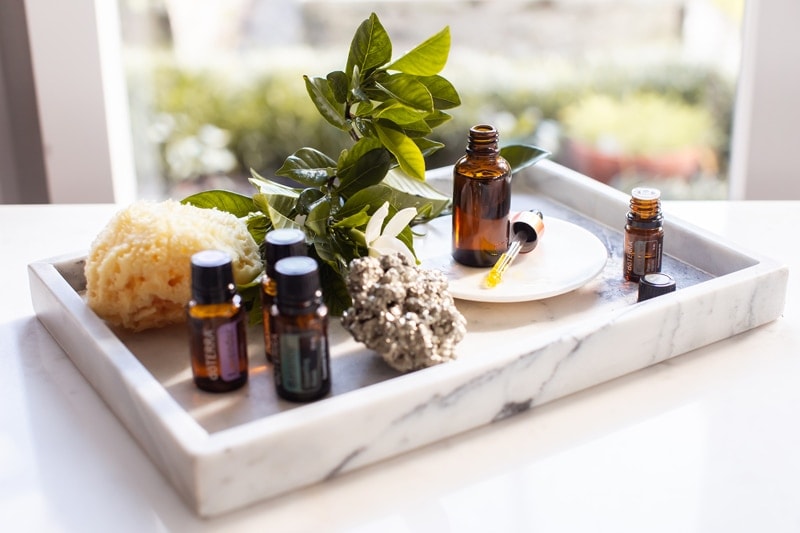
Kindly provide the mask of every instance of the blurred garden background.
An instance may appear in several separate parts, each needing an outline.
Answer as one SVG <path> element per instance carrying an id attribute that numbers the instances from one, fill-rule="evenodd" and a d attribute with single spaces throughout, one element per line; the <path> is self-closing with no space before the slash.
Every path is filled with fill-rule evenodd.
<path id="1" fill-rule="evenodd" d="M 436 130 L 437 139 L 447 146 L 428 160 L 429 168 L 451 164 L 463 154 L 468 128 L 475 123 L 491 123 L 499 129 L 502 143 L 523 142 L 536 144 L 553 152 L 553 159 L 624 191 L 645 183 L 660 188 L 666 199 L 725 199 L 733 107 L 740 59 L 743 0 L 375 0 L 118 0 L 122 19 L 124 54 L 133 127 L 139 195 L 146 198 L 178 198 L 209 187 L 253 192 L 247 180 L 250 168 L 271 177 L 287 156 L 303 146 L 313 146 L 335 157 L 348 139 L 322 119 L 306 93 L 302 75 L 320 76 L 344 67 L 353 32 L 371 12 L 377 13 L 395 45 L 394 57 L 449 24 L 453 41 L 445 75 L 461 94 L 462 105 L 452 111 L 453 119 Z"/>

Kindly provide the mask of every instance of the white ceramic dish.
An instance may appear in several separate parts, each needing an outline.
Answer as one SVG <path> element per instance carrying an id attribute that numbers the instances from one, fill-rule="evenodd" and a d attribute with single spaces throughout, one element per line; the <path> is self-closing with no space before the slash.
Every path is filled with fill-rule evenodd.
<path id="1" fill-rule="evenodd" d="M 545 214 L 545 230 L 536 248 L 528 253 L 520 254 L 508 268 L 499 284 L 493 288 L 487 288 L 483 282 L 490 269 L 468 267 L 455 262 L 449 252 L 424 260 L 421 266 L 442 271 L 448 277 L 450 293 L 456 298 L 476 301 L 497 303 L 530 301 L 552 297 L 572 291 L 584 285 L 596 277 L 606 265 L 609 253 L 605 246 L 594 234 L 575 224 Z M 442 217 L 426 225 L 429 233 L 438 242 L 447 242 L 451 232 L 451 217 Z"/>

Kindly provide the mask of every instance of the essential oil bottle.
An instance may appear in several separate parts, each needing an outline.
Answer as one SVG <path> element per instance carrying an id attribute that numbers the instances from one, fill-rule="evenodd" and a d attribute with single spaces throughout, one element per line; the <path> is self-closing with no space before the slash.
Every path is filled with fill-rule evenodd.
<path id="1" fill-rule="evenodd" d="M 272 343 L 273 319 L 270 312 L 277 293 L 277 286 L 275 264 L 282 258 L 293 256 L 306 255 L 307 251 L 304 231 L 297 229 L 287 228 L 273 230 L 267 233 L 265 239 L 265 274 L 262 278 L 261 287 L 261 296 L 265 354 L 267 361 L 273 362 Z"/>
<path id="2" fill-rule="evenodd" d="M 511 200 L 511 166 L 499 153 L 498 141 L 499 137 L 498 131 L 491 125 L 475 125 L 470 130 L 465 155 L 457 161 L 454 167 L 452 232 L 452 257 L 460 264 L 476 267 L 491 267 L 507 249 L 509 244 L 509 216 Z"/>
<path id="3" fill-rule="evenodd" d="M 662 264 L 662 253 L 664 232 L 659 189 L 641 187 L 633 189 L 630 201 L 630 210 L 627 215 L 627 223 L 625 227 L 624 240 L 623 276 L 626 281 L 639 281 L 644 274 L 660 272 Z"/>
<path id="4" fill-rule="evenodd" d="M 326 395 L 331 388 L 328 334 L 328 311 L 322 300 L 317 262 L 312 257 L 296 256 L 279 260 L 275 266 L 278 284 L 277 296 L 272 311 L 274 329 L 273 340 L 274 377 L 276 389 L 279 396 L 290 401 L 305 402 L 316 400 Z"/>
<path id="5" fill-rule="evenodd" d="M 194 254 L 191 259 L 192 298 L 187 307 L 192 370 L 195 384 L 200 389 L 211 392 L 225 392 L 241 388 L 248 380 L 248 362 L 245 320 L 246 314 L 234 283 L 231 258 L 227 253 L 216 250 L 206 250 Z"/>

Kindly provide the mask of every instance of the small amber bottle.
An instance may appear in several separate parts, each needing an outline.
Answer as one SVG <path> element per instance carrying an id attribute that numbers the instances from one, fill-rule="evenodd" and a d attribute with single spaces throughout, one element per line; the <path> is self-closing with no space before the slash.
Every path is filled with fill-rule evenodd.
<path id="1" fill-rule="evenodd" d="M 191 365 L 195 384 L 200 389 L 212 392 L 225 392 L 241 388 L 248 380 L 248 361 L 245 322 L 246 314 L 234 283 L 231 258 L 227 253 L 216 250 L 206 250 L 194 254 L 191 259 L 192 299 L 187 306 L 187 313 L 190 339 Z"/>
<path id="2" fill-rule="evenodd" d="M 623 271 L 624 279 L 630 281 L 637 281 L 647 273 L 661 272 L 663 240 L 664 233 L 660 199 L 660 193 L 658 189 L 641 187 L 633 189 L 630 202 L 630 210 L 627 215 L 627 222 L 624 235 L 624 250 Z"/>
<path id="3" fill-rule="evenodd" d="M 499 153 L 497 129 L 490 125 L 476 125 L 470 129 L 465 155 L 457 161 L 454 167 L 452 232 L 452 257 L 460 264 L 476 267 L 491 267 L 507 249 L 509 244 L 509 217 L 511 198 L 511 166 Z"/>
<path id="4" fill-rule="evenodd" d="M 316 400 L 326 395 L 331 387 L 328 337 L 328 311 L 322 300 L 317 262 L 311 257 L 295 256 L 279 260 L 275 266 L 278 283 L 278 292 L 271 312 L 274 319 L 273 350 L 275 387 L 279 396 L 290 401 L 303 402 Z"/>
<path id="5" fill-rule="evenodd" d="M 305 240 L 305 235 L 302 230 L 291 228 L 271 230 L 265 237 L 265 274 L 262 278 L 261 287 L 261 296 L 265 354 L 267 361 L 272 362 L 273 358 L 271 345 L 272 341 L 273 319 L 270 312 L 277 293 L 277 286 L 275 265 L 279 259 L 292 256 L 306 255 L 307 251 Z"/>

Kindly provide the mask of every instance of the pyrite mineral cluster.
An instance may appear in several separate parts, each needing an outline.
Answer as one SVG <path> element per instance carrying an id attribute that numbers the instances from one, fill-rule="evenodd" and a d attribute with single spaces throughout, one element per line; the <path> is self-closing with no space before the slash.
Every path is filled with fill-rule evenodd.
<path id="1" fill-rule="evenodd" d="M 455 347 L 463 338 L 466 332 L 466 320 L 456 307 L 448 288 L 448 281 L 442 272 L 419 268 L 401 254 L 376 257 L 361 257 L 352 261 L 346 282 L 353 304 L 343 315 L 342 323 L 355 339 L 381 355 L 390 366 L 402 372 L 412 371 L 456 359 Z"/>

